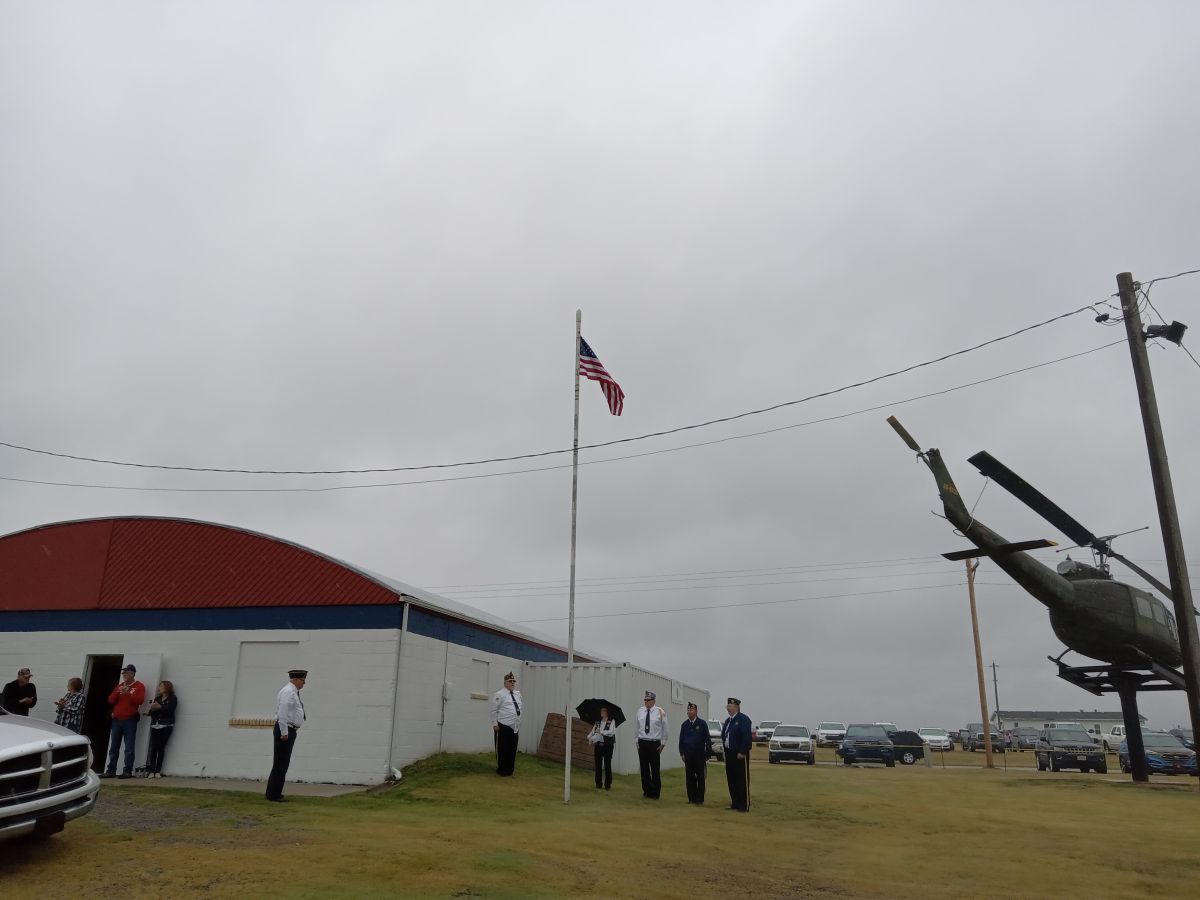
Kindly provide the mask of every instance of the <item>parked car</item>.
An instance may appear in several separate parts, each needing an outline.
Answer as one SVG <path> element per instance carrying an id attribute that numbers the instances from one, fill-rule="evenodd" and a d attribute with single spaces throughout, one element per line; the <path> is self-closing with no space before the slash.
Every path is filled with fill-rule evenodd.
<path id="1" fill-rule="evenodd" d="M 851 724 L 846 728 L 845 735 L 837 752 L 847 766 L 862 761 L 882 762 L 888 767 L 895 767 L 895 750 L 892 740 L 881 726 L 873 724 Z"/>
<path id="2" fill-rule="evenodd" d="M 1039 729 L 1031 726 L 1019 726 L 1011 730 L 1012 739 L 1009 745 L 1012 749 L 1022 752 L 1026 750 L 1036 750 L 1038 739 L 1041 733 Z"/>
<path id="3" fill-rule="evenodd" d="M 1125 739 L 1125 725 L 1113 725 L 1107 733 L 1103 735 L 1102 742 L 1105 750 L 1109 752 L 1118 752 L 1121 744 Z"/>
<path id="4" fill-rule="evenodd" d="M 47 837 L 62 830 L 66 822 L 89 813 L 94 808 L 100 785 L 99 779 L 91 770 L 92 756 L 88 738 L 51 723 L 12 714 L 0 707 L 0 840 L 29 835 Z"/>
<path id="5" fill-rule="evenodd" d="M 894 730 L 887 733 L 892 741 L 896 758 L 902 765 L 913 765 L 916 761 L 925 757 L 925 743 L 921 735 L 916 732 L 905 730 Z"/>
<path id="6" fill-rule="evenodd" d="M 773 730 L 772 736 L 768 744 L 768 763 L 777 763 L 788 760 L 802 761 L 809 765 L 815 764 L 815 749 L 812 737 L 807 727 L 802 725 L 779 724 Z"/>
<path id="7" fill-rule="evenodd" d="M 722 735 L 722 723 L 715 720 L 708 720 L 707 723 L 709 727 L 711 742 L 715 759 L 723 762 L 725 757 L 724 752 L 724 745 Z"/>
<path id="8" fill-rule="evenodd" d="M 885 731 L 892 732 L 899 730 L 899 726 L 894 723 L 890 722 L 875 722 L 874 724 L 884 727 Z"/>
<path id="9" fill-rule="evenodd" d="M 964 749 L 974 752 L 985 748 L 984 739 L 984 726 L 980 723 L 972 723 L 960 732 Z M 991 744 L 993 752 L 1004 752 L 1004 745 L 1000 734 L 994 729 L 989 729 Z"/>
<path id="10" fill-rule="evenodd" d="M 1035 753 L 1038 771 L 1050 770 L 1056 772 L 1063 768 L 1074 768 L 1082 772 L 1095 771 L 1102 774 L 1107 773 L 1107 759 L 1102 748 L 1095 745 L 1089 733 L 1080 726 L 1049 726 L 1040 733 Z"/>
<path id="11" fill-rule="evenodd" d="M 818 746 L 839 746 L 845 736 L 847 726 L 845 723 L 835 722 L 821 722 L 818 727 L 816 733 Z"/>
<path id="12" fill-rule="evenodd" d="M 770 739 L 775 727 L 782 723 L 778 720 L 766 720 L 758 724 L 753 730 L 753 741 L 756 743 L 769 743 Z"/>
<path id="13" fill-rule="evenodd" d="M 1154 731 L 1143 729 L 1142 736 L 1147 764 L 1151 773 L 1162 774 L 1182 774 L 1197 775 L 1197 763 L 1195 751 L 1184 746 L 1181 740 L 1167 732 Z M 1127 742 L 1122 742 L 1119 749 L 1118 758 L 1123 772 L 1131 772 L 1131 766 Z"/>
<path id="14" fill-rule="evenodd" d="M 1194 734 L 1192 728 L 1177 727 L 1167 732 L 1180 740 L 1188 749 L 1195 750 Z"/>
<path id="15" fill-rule="evenodd" d="M 950 735 L 945 729 L 933 727 L 920 727 L 917 732 L 924 744 L 932 750 L 953 751 L 953 742 Z"/>

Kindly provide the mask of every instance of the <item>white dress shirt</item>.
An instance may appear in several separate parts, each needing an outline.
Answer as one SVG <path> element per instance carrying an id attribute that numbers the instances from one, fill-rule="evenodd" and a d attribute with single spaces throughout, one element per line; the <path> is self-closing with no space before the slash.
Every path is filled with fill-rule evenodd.
<path id="1" fill-rule="evenodd" d="M 667 716 L 663 708 L 655 706 L 648 710 L 644 705 L 638 709 L 636 718 L 637 724 L 635 736 L 637 740 L 655 740 L 665 746 L 668 742 L 668 727 Z M 649 732 L 646 726 L 648 714 L 649 718 Z"/>
<path id="2" fill-rule="evenodd" d="M 600 743 L 606 738 L 615 738 L 616 728 L 614 720 L 608 719 L 594 724 L 593 728 L 588 737 L 589 742 L 596 744 Z"/>
<path id="3" fill-rule="evenodd" d="M 502 688 L 493 695 L 490 707 L 490 718 L 493 725 L 501 724 L 510 727 L 515 731 L 519 731 L 523 701 L 520 690 L 511 691 Z"/>
<path id="4" fill-rule="evenodd" d="M 298 689 L 289 681 L 279 692 L 277 700 L 277 713 L 276 718 L 281 735 L 286 735 L 289 726 L 298 729 L 304 724 L 306 718 L 303 704 L 300 699 Z"/>

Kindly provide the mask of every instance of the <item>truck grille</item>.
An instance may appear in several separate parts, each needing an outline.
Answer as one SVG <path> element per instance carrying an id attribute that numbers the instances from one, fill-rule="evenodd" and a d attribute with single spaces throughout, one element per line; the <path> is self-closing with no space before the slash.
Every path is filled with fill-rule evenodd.
<path id="1" fill-rule="evenodd" d="M 68 789 L 86 778 L 88 769 L 88 745 L 80 743 L 25 754 L 0 761 L 0 807 L 26 802 L 36 796 L 52 795 Z"/>

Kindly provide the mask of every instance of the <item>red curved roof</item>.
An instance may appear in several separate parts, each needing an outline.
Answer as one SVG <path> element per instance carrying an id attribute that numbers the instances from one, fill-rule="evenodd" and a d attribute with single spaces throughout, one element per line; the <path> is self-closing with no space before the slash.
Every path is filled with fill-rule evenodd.
<path id="1" fill-rule="evenodd" d="M 345 565 L 307 549 L 274 538 L 227 526 L 181 519 L 122 517 L 50 524 L 0 538 L 0 611 L 356 605 L 395 603 L 399 595 Z"/>

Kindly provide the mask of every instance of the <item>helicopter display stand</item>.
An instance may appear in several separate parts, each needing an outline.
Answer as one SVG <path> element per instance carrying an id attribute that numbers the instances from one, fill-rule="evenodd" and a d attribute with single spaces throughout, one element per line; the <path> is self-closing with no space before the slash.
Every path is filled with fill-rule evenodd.
<path id="1" fill-rule="evenodd" d="M 1047 657 L 1058 666 L 1058 677 L 1098 696 L 1108 693 L 1117 693 L 1120 700 L 1133 783 L 1149 783 L 1149 771 L 1142 738 L 1141 722 L 1137 704 L 1137 692 L 1142 691 L 1186 690 L 1183 675 L 1176 670 L 1150 662 L 1140 667 L 1121 666 L 1103 663 L 1072 667 L 1062 662 L 1061 658 Z"/>

